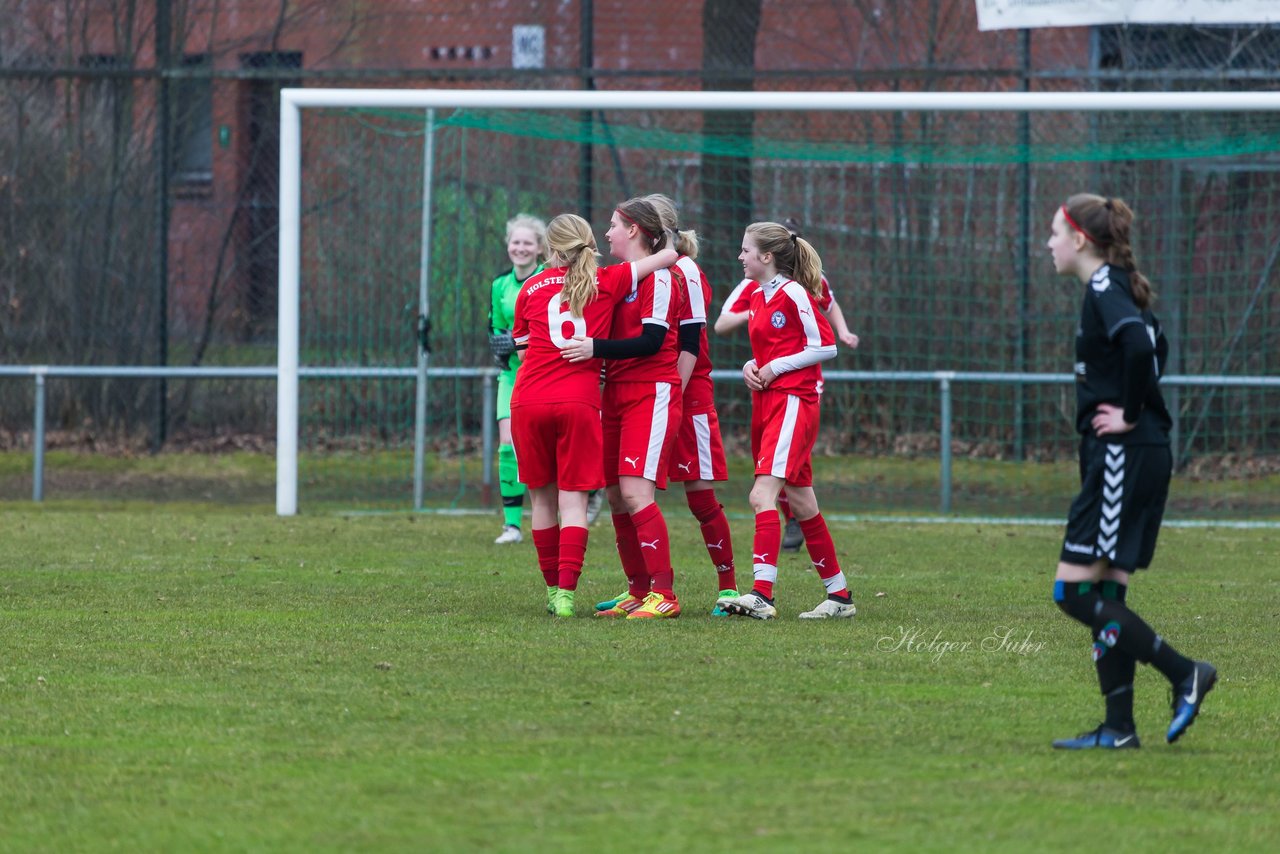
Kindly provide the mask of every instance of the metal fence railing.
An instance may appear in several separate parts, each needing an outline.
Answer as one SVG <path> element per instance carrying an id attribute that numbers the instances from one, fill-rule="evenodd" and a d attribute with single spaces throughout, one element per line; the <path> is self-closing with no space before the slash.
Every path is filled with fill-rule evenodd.
<path id="1" fill-rule="evenodd" d="M 0 365 L 0 378 L 30 378 L 34 384 L 32 452 L 33 460 L 32 500 L 38 502 L 44 499 L 46 388 L 48 378 L 225 379 L 276 379 L 276 366 L 201 367 Z M 826 383 L 863 382 L 890 382 L 935 384 L 938 392 L 939 472 L 938 512 L 948 514 L 952 509 L 953 475 L 952 444 L 952 395 L 955 384 L 1073 385 L 1074 375 L 1066 373 L 1018 373 L 955 371 L 866 371 L 832 370 L 823 373 Z M 493 486 L 493 460 L 496 441 L 493 386 L 498 371 L 491 368 L 434 367 L 427 370 L 429 379 L 479 379 L 483 385 L 482 440 L 483 458 L 482 483 L 486 495 Z M 298 374 L 304 379 L 358 379 L 416 381 L 419 375 L 417 368 L 301 367 Z M 1161 379 L 1162 387 L 1280 388 L 1280 376 L 1170 376 Z M 718 369 L 711 374 L 716 381 L 741 381 L 739 371 Z M 415 468 L 421 469 L 421 460 L 416 460 Z M 418 469 L 415 480 L 423 476 Z"/>

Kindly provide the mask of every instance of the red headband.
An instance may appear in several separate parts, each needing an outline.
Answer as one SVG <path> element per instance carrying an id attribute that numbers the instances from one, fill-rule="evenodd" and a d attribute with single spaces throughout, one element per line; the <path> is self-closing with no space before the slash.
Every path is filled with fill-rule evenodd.
<path id="1" fill-rule="evenodd" d="M 1068 211 L 1066 206 L 1062 205 L 1060 209 L 1065 220 L 1071 227 L 1082 235 L 1088 240 L 1096 245 L 1098 241 L 1080 226 L 1071 216 Z"/>
<path id="2" fill-rule="evenodd" d="M 615 209 L 618 214 L 628 222 L 636 226 L 651 242 L 656 238 L 642 225 L 629 216 L 620 209 Z"/>

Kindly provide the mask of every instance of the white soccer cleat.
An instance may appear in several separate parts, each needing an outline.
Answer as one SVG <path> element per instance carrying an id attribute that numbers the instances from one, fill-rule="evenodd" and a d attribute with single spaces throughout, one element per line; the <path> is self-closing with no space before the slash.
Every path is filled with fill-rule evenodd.
<path id="1" fill-rule="evenodd" d="M 856 613 L 856 607 L 852 602 L 844 603 L 827 597 L 813 609 L 800 614 L 798 618 L 807 619 L 852 618 Z"/>
<path id="2" fill-rule="evenodd" d="M 717 605 L 723 607 L 730 615 L 749 617 L 754 619 L 765 620 L 776 617 L 776 609 L 767 599 L 755 592 L 750 592 L 737 598 L 719 599 Z"/>
<path id="3" fill-rule="evenodd" d="M 520 528 L 510 525 L 504 525 L 502 532 L 494 541 L 495 544 L 503 544 L 520 543 L 523 539 Z"/>

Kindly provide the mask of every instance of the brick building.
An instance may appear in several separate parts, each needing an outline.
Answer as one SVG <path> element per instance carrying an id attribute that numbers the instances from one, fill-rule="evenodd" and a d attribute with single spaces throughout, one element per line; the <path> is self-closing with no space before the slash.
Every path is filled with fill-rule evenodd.
<path id="1" fill-rule="evenodd" d="M 271 330 L 274 309 L 278 91 L 281 86 L 481 86 L 507 88 L 694 88 L 845 89 L 899 87 L 1016 88 L 1020 59 L 1017 33 L 979 33 L 971 0 L 798 0 L 762 0 L 758 21 L 748 14 L 752 3 L 659 2 L 645 5 L 616 2 L 463 2 L 459 0 L 351 0 L 347 2 L 236 0 L 228 3 L 167 3 L 171 48 L 173 146 L 169 237 L 170 323 L 176 335 L 202 326 L 210 306 L 215 306 L 219 326 L 228 325 L 249 339 Z M 146 75 L 155 72 L 158 4 L 143 4 L 129 19 L 127 3 L 98 2 L 79 7 L 24 1 L 2 48 L 16 62 L 135 76 L 137 90 L 131 103 L 137 129 L 155 128 L 156 100 Z M 1088 66 L 1087 31 L 1071 30 L 1040 37 L 1049 48 L 1031 54 L 1029 67 Z"/>

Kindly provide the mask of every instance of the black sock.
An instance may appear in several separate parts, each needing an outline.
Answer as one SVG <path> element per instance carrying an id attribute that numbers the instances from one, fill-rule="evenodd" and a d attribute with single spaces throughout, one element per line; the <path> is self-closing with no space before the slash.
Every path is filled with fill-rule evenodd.
<path id="1" fill-rule="evenodd" d="M 1104 697 L 1106 708 L 1105 727 L 1127 733 L 1134 731 L 1133 706 L 1134 699 L 1133 686 L 1137 659 L 1118 648 L 1108 647 L 1100 641 L 1094 641 L 1093 652 L 1100 690 Z M 1112 581 L 1103 581 L 1100 587 L 1100 595 L 1103 600 L 1115 601 L 1123 604 L 1128 586 Z"/>
<path id="2" fill-rule="evenodd" d="M 828 598 L 843 604 L 851 604 L 851 593 L 847 593 L 843 597 L 835 594 L 828 594 Z"/>
<path id="3" fill-rule="evenodd" d="M 1123 732 L 1135 732 L 1135 726 L 1133 716 L 1133 684 L 1129 683 L 1120 686 L 1105 694 L 1106 714 L 1104 724 L 1107 728 Z M 1132 667 L 1134 660 L 1130 658 L 1129 662 Z"/>
<path id="4" fill-rule="evenodd" d="M 1100 583 L 1099 588 L 1099 593 L 1102 599 L 1108 600 L 1117 601 L 1124 605 L 1127 597 L 1127 585 L 1116 581 L 1108 580 Z"/>
<path id="5" fill-rule="evenodd" d="M 1092 627 L 1095 633 L 1095 638 L 1109 649 L 1119 649 L 1137 660 L 1155 667 L 1176 686 L 1192 674 L 1194 665 L 1192 661 L 1181 655 L 1136 614 L 1121 601 L 1099 599 L 1100 605 L 1095 612 Z"/>
<path id="6" fill-rule="evenodd" d="M 1070 616 L 1088 627 L 1092 628 L 1096 612 L 1101 602 L 1099 595 L 1091 582 L 1071 582 L 1055 580 L 1053 598 L 1058 607 Z"/>

